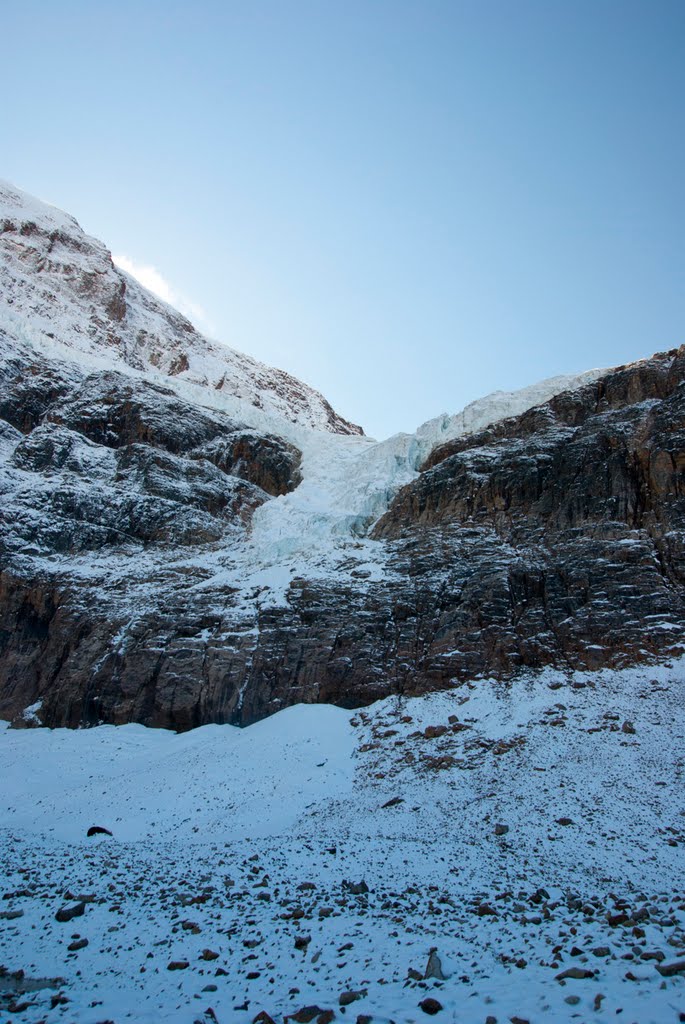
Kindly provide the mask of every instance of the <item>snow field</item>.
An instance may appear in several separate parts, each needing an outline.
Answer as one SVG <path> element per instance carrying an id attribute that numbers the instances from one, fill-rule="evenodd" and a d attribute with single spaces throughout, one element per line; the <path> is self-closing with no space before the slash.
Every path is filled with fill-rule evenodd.
<path id="1" fill-rule="evenodd" d="M 135 726 L 105 727 L 78 732 L 4 729 L 0 734 L 2 911 L 13 916 L 0 919 L 0 990 L 7 1006 L 29 1002 L 16 1021 L 206 1021 L 248 1022 L 264 1009 L 276 1022 L 310 1004 L 335 1011 L 335 1019 L 409 1022 L 427 1019 L 419 1003 L 429 996 L 441 1004 L 438 1021 L 483 1024 L 489 1014 L 499 1021 L 616 1020 L 674 1023 L 685 1008 L 685 978 L 660 974 L 656 966 L 685 958 L 683 687 L 684 662 L 669 666 L 572 675 L 549 671 L 523 677 L 506 688 L 488 679 L 444 693 L 409 699 L 394 697 L 353 713 L 321 705 L 293 707 L 245 730 L 211 725 L 180 736 Z M 10 973 L 21 969 L 29 979 L 64 979 L 24 995 Z M 59 907 L 73 905 L 86 895 L 84 914 L 65 924 L 54 920 Z M 445 979 L 422 979 L 431 948 L 437 947 Z M 114 836 L 85 837 L 90 825 L 108 827 Z M 339 1001 L 344 992 L 366 993 L 344 1008 Z M 556 980 L 569 967 L 593 976 Z"/>

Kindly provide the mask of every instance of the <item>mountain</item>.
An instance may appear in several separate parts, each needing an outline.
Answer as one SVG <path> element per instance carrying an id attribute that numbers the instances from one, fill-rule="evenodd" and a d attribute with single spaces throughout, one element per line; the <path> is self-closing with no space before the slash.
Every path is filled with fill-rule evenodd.
<path id="1" fill-rule="evenodd" d="M 685 347 L 626 366 L 544 381 L 518 392 L 495 394 L 379 444 L 342 419 L 311 388 L 200 336 L 189 323 L 115 268 L 107 251 L 66 216 L 4 185 L 0 213 L 0 551 L 0 878 L 0 1014 L 3 1020 L 223 1024 L 455 1021 L 465 1024 L 623 1019 L 655 1024 L 682 1018 L 685 957 L 683 778 Z"/>
<path id="2" fill-rule="evenodd" d="M 182 377 L 184 382 L 215 390 L 227 400 L 222 407 L 231 409 L 231 398 L 292 421 L 336 433 L 360 434 L 362 429 L 338 416 L 321 394 L 283 371 L 272 368 L 201 335 L 186 318 L 151 293 L 113 263 L 112 256 L 102 243 L 86 235 L 74 218 L 0 181 L 0 236 L 2 247 L 2 292 L 0 296 L 0 322 L 8 337 L 61 351 L 64 358 L 97 365 L 103 358 L 122 368 L 122 372 L 156 370 L 163 377 Z"/>
<path id="3" fill-rule="evenodd" d="M 672 350 L 631 365 L 546 381 L 514 393 L 500 393 L 378 444 L 335 413 L 317 391 L 206 338 L 114 265 L 105 247 L 84 234 L 73 219 L 5 185 L 0 192 L 0 482 L 2 529 L 0 540 L 0 716 L 68 726 L 134 722 L 185 730 L 208 723 L 247 724 L 293 704 L 326 702 L 353 708 L 387 697 L 461 687 L 478 678 L 505 680 L 550 666 L 567 672 L 646 664 L 681 653 L 685 622 L 683 464 L 685 445 L 685 349 Z"/>

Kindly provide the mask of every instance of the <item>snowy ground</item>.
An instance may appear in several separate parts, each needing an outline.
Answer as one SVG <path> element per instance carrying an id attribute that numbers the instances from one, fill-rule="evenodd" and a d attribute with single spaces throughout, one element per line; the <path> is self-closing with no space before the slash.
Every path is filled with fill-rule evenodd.
<path id="1" fill-rule="evenodd" d="M 421 1021 L 439 1002 L 438 1021 L 483 1024 L 486 1020 L 659 1022 L 678 1021 L 685 1010 L 685 974 L 662 972 L 685 957 L 684 662 L 658 668 L 568 676 L 550 671 L 503 688 L 486 681 L 424 698 L 391 698 L 355 714 L 326 706 L 298 706 L 245 730 L 210 726 L 179 736 L 134 725 L 79 731 L 0 731 L 0 866 L 0 1018 L 10 1021 L 211 1021 L 296 1020 Z M 435 946 L 444 979 L 423 976 Z M 58 911 L 77 907 L 84 912 L 64 923 L 55 919 Z M 114 836 L 85 837 L 91 825 L 108 827 Z M 567 969 L 584 976 L 559 978 Z"/>

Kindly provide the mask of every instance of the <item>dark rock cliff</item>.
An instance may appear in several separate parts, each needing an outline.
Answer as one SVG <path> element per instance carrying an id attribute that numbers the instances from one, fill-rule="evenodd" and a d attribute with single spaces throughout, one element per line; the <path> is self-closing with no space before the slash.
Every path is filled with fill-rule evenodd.
<path id="1" fill-rule="evenodd" d="M 11 718 L 39 700 L 41 721 L 52 726 L 136 721 L 183 730 L 208 722 L 247 723 L 299 701 L 326 701 L 353 707 L 392 693 L 415 694 L 491 675 L 505 681 L 524 668 L 592 669 L 641 662 L 682 652 L 685 626 L 685 349 L 616 369 L 533 410 L 432 450 L 415 480 L 398 493 L 371 533 L 386 568 L 381 579 L 294 576 L 280 605 L 262 603 L 258 586 L 248 600 L 234 580 L 216 571 L 223 544 L 246 545 L 251 514 L 262 503 L 295 487 L 300 479 L 299 452 L 280 439 L 250 430 L 204 408 L 179 409 L 174 393 L 110 375 L 87 377 L 74 392 L 73 369 L 42 366 L 4 377 L 0 441 L 10 453 L 3 503 L 0 590 L 0 715 Z M 181 561 L 171 556 L 181 545 L 198 556 Z M 100 553 L 84 571 L 80 559 L 92 550 Z"/>

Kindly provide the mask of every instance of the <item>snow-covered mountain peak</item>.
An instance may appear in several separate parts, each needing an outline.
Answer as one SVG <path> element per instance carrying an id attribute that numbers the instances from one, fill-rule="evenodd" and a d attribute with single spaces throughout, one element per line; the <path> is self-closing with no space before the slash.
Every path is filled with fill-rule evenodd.
<path id="1" fill-rule="evenodd" d="M 237 402 L 293 424 L 330 433 L 361 434 L 363 430 L 340 417 L 319 392 L 288 374 L 205 337 L 183 316 L 114 264 L 111 254 L 101 242 L 85 234 L 74 218 L 32 197 L 4 181 L 0 185 L 0 328 L 10 339 L 18 338 L 49 354 L 57 346 L 81 362 L 101 364 L 103 360 L 140 372 L 178 378 L 186 383 L 210 389 L 233 404 L 232 413 L 240 415 Z"/>
<path id="2" fill-rule="evenodd" d="M 33 223 L 38 227 L 44 230 L 62 230 L 77 233 L 82 231 L 76 219 L 71 215 L 22 191 L 4 179 L 0 179 L 0 208 L 2 220 L 14 221 L 21 224 Z"/>

